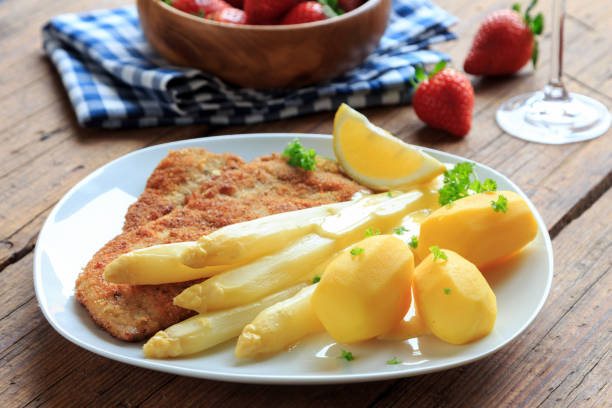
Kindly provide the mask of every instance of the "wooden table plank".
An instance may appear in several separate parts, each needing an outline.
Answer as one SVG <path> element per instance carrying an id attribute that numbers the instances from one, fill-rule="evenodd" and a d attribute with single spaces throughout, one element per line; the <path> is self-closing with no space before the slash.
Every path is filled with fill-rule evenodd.
<path id="1" fill-rule="evenodd" d="M 611 132 L 595 141 L 565 146 L 546 146 L 527 143 L 500 132 L 494 121 L 494 111 L 508 97 L 543 87 L 548 77 L 550 30 L 541 41 L 541 66 L 533 75 L 528 67 L 518 76 L 496 80 L 472 78 L 477 96 L 473 130 L 466 140 L 457 140 L 421 125 L 410 106 L 363 110 L 375 122 L 409 142 L 444 150 L 486 163 L 510 176 L 532 199 L 552 230 L 557 260 L 553 293 L 539 317 L 518 339 L 486 360 L 445 372 L 396 381 L 339 386 L 281 387 L 231 384 L 172 376 L 113 362 L 74 346 L 49 327 L 37 306 L 31 280 L 33 243 L 44 219 L 57 200 L 82 177 L 109 160 L 146 145 L 206 135 L 251 132 L 331 132 L 331 112 L 252 126 L 209 128 L 205 126 L 118 131 L 86 130 L 77 126 L 66 95 L 52 66 L 42 58 L 39 27 L 51 16 L 61 12 L 86 11 L 92 6 L 83 0 L 68 0 L 58 3 L 0 1 L 0 69 L 5 75 L 0 75 L 0 142 L 11 148 L 0 149 L 0 377 L 0 406 L 45 405 L 49 406 L 134 405 L 156 406 L 206 402 L 217 405 L 290 406 L 354 405 L 481 406 L 503 404 L 533 406 L 606 406 L 612 398 L 608 379 L 610 375 L 610 260 L 610 221 L 612 153 L 609 148 Z M 567 3 L 565 77 L 570 89 L 594 96 L 610 106 L 612 102 L 612 52 L 610 20 L 612 10 L 605 0 L 595 0 L 586 7 L 577 1 Z M 461 39 L 435 47 L 450 54 L 459 69 L 481 18 L 494 9 L 509 7 L 508 1 L 496 0 L 480 2 L 439 0 L 439 4 L 462 19 L 454 29 Z M 126 2 L 117 0 L 103 0 L 95 5 L 103 9 Z M 549 15 L 551 0 L 545 0 L 538 8 Z"/>

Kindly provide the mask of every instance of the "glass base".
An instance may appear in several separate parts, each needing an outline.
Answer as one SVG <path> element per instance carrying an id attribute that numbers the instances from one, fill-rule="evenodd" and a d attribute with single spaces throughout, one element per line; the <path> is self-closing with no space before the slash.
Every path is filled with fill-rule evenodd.
<path id="1" fill-rule="evenodd" d="M 605 133 L 610 126 L 612 118 L 609 111 L 603 104 L 589 97 L 571 93 L 567 99 L 561 100 L 546 100 L 544 92 L 539 91 L 514 97 L 502 104 L 497 112 L 496 117 L 498 125 L 506 132 L 518 138 L 533 142 L 549 144 L 560 144 L 577 142 L 595 138 Z"/>

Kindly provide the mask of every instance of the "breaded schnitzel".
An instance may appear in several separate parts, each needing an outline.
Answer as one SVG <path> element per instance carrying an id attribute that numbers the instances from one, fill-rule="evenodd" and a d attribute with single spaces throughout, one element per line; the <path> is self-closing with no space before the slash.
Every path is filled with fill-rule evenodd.
<path id="1" fill-rule="evenodd" d="M 109 283 L 102 278 L 106 265 L 119 256 L 132 250 L 158 244 L 194 240 L 223 226 L 281 212 L 296 210 L 329 203 L 349 200 L 356 192 L 367 189 L 340 174 L 337 163 L 318 158 L 316 171 L 308 171 L 290 166 L 278 155 L 265 156 L 248 163 L 233 155 L 217 155 L 202 149 L 188 149 L 170 153 L 155 170 L 147 183 L 147 188 L 137 202 L 131 206 L 126 217 L 124 232 L 113 239 L 97 252 L 76 281 L 76 297 L 85 306 L 96 323 L 121 340 L 139 341 L 195 313 L 173 305 L 172 299 L 193 282 L 159 285 L 130 285 Z"/>
<path id="2" fill-rule="evenodd" d="M 137 201 L 130 206 L 125 217 L 124 231 L 139 226 L 156 219 L 170 212 L 175 208 L 183 206 L 186 198 L 199 188 L 202 183 L 214 175 L 218 175 L 222 168 L 234 168 L 245 163 L 241 158 L 232 154 L 215 154 L 204 149 L 192 148 L 187 148 L 171 152 L 160 162 L 147 181 L 145 189 Z"/>

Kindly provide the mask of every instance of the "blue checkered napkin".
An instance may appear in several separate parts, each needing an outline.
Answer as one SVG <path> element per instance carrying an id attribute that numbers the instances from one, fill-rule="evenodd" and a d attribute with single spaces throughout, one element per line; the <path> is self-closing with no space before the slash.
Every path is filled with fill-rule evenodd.
<path id="1" fill-rule="evenodd" d="M 195 124 L 234 125 L 249 124 L 336 109 L 341 102 L 347 102 L 355 108 L 405 103 L 409 102 L 412 94 L 408 79 L 413 76 L 415 64 L 431 64 L 447 58 L 444 54 L 428 49 L 429 45 L 456 38 L 448 29 L 457 19 L 428 0 L 394 0 L 390 23 L 378 48 L 363 64 L 340 77 L 301 89 L 258 91 L 231 86 L 215 77 L 197 70 L 172 66 L 155 53 L 146 41 L 139 26 L 136 10 L 133 6 L 109 10 L 103 10 L 80 14 L 65 14 L 52 19 L 43 29 L 43 45 L 60 74 L 81 126 L 113 128 Z"/>

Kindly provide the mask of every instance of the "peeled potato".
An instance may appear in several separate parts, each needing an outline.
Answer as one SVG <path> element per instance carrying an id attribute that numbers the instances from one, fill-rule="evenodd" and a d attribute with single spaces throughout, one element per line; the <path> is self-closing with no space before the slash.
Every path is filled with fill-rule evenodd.
<path id="1" fill-rule="evenodd" d="M 485 336 L 491 332 L 495 324 L 497 313 L 496 297 L 486 280 L 476 266 L 451 250 L 441 249 L 447 256 L 448 260 L 438 259 L 434 261 L 434 257 L 432 253 L 420 263 L 415 272 L 413 287 L 417 313 L 425 322 L 430 331 L 441 340 L 454 344 L 464 344 L 478 339 Z"/>
<path id="2" fill-rule="evenodd" d="M 316 315 L 330 335 L 338 341 L 348 343 L 369 339 L 387 332 L 397 324 L 407 312 L 411 303 L 410 287 L 414 271 L 414 264 L 412 252 L 406 244 L 396 237 L 388 235 L 368 237 L 351 247 L 364 249 L 360 254 L 352 255 L 348 250 L 335 257 L 327 267 L 311 299 L 311 304 Z"/>
<path id="3" fill-rule="evenodd" d="M 479 268 L 485 267 L 496 261 L 521 249 L 536 237 L 538 229 L 537 221 L 524 200 L 516 193 L 509 191 L 499 191 L 477 194 L 460 199 L 450 205 L 438 209 L 428 216 L 421 224 L 417 255 L 421 260 L 427 256 L 429 247 L 435 245 L 441 248 L 447 248 L 460 254 Z M 500 195 L 506 196 L 508 203 L 506 213 L 494 211 L 490 203 L 497 200 Z"/>

